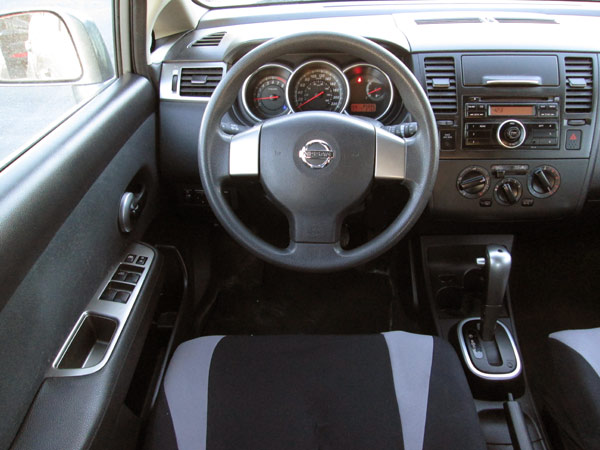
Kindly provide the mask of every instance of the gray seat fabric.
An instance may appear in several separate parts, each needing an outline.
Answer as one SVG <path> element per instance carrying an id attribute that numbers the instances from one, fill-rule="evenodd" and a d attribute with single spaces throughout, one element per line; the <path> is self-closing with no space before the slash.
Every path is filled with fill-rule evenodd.
<path id="1" fill-rule="evenodd" d="M 453 348 L 442 339 L 402 332 L 391 332 L 373 336 L 215 336 L 199 338 L 182 344 L 172 358 L 146 442 L 146 448 L 209 449 L 243 449 L 298 448 L 341 449 L 382 448 L 416 450 L 441 448 L 481 449 L 485 447 L 470 391 Z"/>
<path id="2" fill-rule="evenodd" d="M 566 448 L 581 449 L 600 449 L 600 328 L 580 330 L 566 330 L 550 334 L 549 341 L 554 370 L 552 386 L 550 388 L 549 409 L 560 427 Z"/>

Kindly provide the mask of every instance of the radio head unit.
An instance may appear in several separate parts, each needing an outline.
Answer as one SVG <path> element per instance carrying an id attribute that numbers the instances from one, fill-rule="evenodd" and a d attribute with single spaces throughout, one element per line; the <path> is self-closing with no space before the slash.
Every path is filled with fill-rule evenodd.
<path id="1" fill-rule="evenodd" d="M 464 103 L 463 121 L 464 129 L 464 146 L 473 150 L 498 149 L 539 149 L 559 149 L 560 103 L 560 97 L 549 98 L 545 101 L 525 102 L 508 99 L 498 100 L 487 100 L 474 97 L 467 97 Z"/>

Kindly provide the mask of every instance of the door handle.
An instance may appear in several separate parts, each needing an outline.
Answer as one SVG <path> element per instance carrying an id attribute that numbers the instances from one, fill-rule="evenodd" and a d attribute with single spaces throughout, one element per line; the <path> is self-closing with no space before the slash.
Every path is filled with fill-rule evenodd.
<path id="1" fill-rule="evenodd" d="M 124 233 L 130 233 L 133 229 L 137 220 L 141 214 L 144 205 L 145 195 L 145 189 L 142 185 L 141 191 L 136 193 L 132 192 L 125 192 L 121 198 L 118 216 L 119 228 Z"/>

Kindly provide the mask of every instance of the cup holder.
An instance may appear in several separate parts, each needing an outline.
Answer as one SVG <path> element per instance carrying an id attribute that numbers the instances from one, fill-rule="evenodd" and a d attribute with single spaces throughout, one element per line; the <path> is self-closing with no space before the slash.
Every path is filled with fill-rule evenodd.
<path id="1" fill-rule="evenodd" d="M 436 302 L 440 311 L 452 317 L 463 317 L 466 315 L 470 314 L 473 309 L 476 299 L 472 294 L 461 287 L 451 286 L 440 288 L 436 295 Z"/>
<path id="2" fill-rule="evenodd" d="M 458 287 L 443 287 L 437 292 L 436 299 L 438 305 L 440 309 L 445 311 L 454 310 L 460 310 L 462 305 L 463 295 L 463 290 Z"/>

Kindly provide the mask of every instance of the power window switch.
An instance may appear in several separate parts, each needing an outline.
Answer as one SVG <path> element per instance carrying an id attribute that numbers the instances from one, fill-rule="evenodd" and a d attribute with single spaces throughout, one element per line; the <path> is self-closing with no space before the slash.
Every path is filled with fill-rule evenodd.
<path id="1" fill-rule="evenodd" d="M 125 291 L 118 291 L 114 298 L 114 301 L 120 303 L 127 303 L 128 300 L 131 294 Z"/>
<path id="2" fill-rule="evenodd" d="M 147 261 L 147 257 L 143 256 L 139 256 L 136 264 L 141 265 L 145 265 Z"/>
<path id="3" fill-rule="evenodd" d="M 100 298 L 102 300 L 110 301 L 114 301 L 115 297 L 118 292 L 117 290 L 109 288 L 107 288 L 102 294 Z"/>
<path id="4" fill-rule="evenodd" d="M 128 263 L 134 263 L 136 258 L 136 255 L 132 254 L 130 254 L 126 257 L 125 262 Z"/>
<path id="5" fill-rule="evenodd" d="M 113 280 L 120 281 L 125 281 L 128 275 L 128 274 L 126 271 L 122 270 L 118 270 L 113 277 Z"/>
<path id="6" fill-rule="evenodd" d="M 134 284 L 138 282 L 140 278 L 140 275 L 136 273 L 128 273 L 124 281 L 129 282 L 127 283 L 132 283 Z"/>

